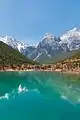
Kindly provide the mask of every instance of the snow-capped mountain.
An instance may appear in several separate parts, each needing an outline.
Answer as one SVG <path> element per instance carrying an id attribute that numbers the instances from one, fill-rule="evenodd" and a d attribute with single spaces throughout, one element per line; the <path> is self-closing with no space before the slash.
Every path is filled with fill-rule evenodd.
<path id="1" fill-rule="evenodd" d="M 52 34 L 48 33 L 47 32 L 39 43 L 36 50 L 35 50 L 31 53 L 29 57 L 34 60 L 38 61 L 39 62 L 54 58 L 54 56 L 62 52 L 66 52 L 79 49 L 80 47 L 80 29 L 78 28 L 73 28 L 73 29 L 68 31 L 68 32 L 64 34 L 60 37 L 57 37 L 59 38 L 53 36 Z"/>
<path id="2" fill-rule="evenodd" d="M 58 41 L 59 40 L 55 40 L 58 39 L 51 34 L 50 33 L 46 33 L 43 37 L 41 41 L 39 43 L 37 47 L 29 56 L 29 58 L 30 58 L 38 62 L 41 62 L 42 60 L 42 62 L 49 59 L 53 58 L 55 54 L 57 54 L 63 51 L 63 50 Z"/>
<path id="3" fill-rule="evenodd" d="M 61 41 L 59 42 L 61 46 L 65 46 L 64 49 L 67 47 L 70 51 L 79 49 L 80 47 L 80 29 L 78 28 L 73 28 L 73 29 L 69 31 L 60 37 Z"/>
<path id="4" fill-rule="evenodd" d="M 10 36 L 3 36 L 5 37 L 1 36 L 0 38 L 0 42 L 1 41 L 8 45 L 17 50 L 19 50 L 19 52 L 20 52 L 25 55 L 26 55 L 26 56 L 32 52 L 35 48 L 34 46 L 28 46 L 27 44 L 19 42 L 20 41 L 15 38 Z"/>
<path id="5" fill-rule="evenodd" d="M 9 36 L 3 36 L 5 37 L 1 36 L 0 39 L 0 41 L 4 42 L 4 43 L 9 45 L 13 48 L 17 49 L 18 43 L 17 45 L 17 40 L 16 39 Z"/>
<path id="6" fill-rule="evenodd" d="M 42 62 L 45 63 L 45 61 L 52 59 L 56 56 L 54 55 L 59 55 L 59 53 L 64 52 L 66 52 L 79 49 L 80 47 L 80 29 L 78 28 L 72 28 L 74 29 L 70 30 L 61 36 L 60 37 L 56 37 L 49 33 L 47 33 L 43 36 L 41 40 L 37 45 L 38 46 L 30 46 L 26 44 L 20 42 L 15 38 L 8 36 L 3 37 L 3 36 L 0 37 L 0 41 L 1 41 L 9 45 L 15 49 L 19 50 L 19 52 L 20 52 L 29 58 L 33 60 L 38 62 Z"/>
<path id="7" fill-rule="evenodd" d="M 27 49 L 25 48 L 29 45 L 22 43 L 20 43 L 17 39 L 10 36 L 8 36 L 2 37 L 1 35 L 0 40 L 1 41 L 15 49 L 18 49 L 20 51 L 23 49 Z"/>
<path id="8" fill-rule="evenodd" d="M 19 52 L 20 52 L 24 55 L 28 57 L 30 53 L 31 54 L 36 48 L 36 46 L 29 46 L 28 44 L 22 43 L 20 41 L 13 37 L 9 36 L 2 36 L 0 37 L 0 41 L 1 41 L 8 45 L 17 50 L 19 50 Z"/>

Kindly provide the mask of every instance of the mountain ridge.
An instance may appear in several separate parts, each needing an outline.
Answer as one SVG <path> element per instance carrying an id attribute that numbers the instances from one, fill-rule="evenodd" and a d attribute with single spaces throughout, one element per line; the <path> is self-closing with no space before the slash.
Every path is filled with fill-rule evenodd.
<path id="1" fill-rule="evenodd" d="M 27 57 L 32 60 L 39 62 L 42 60 L 43 64 L 47 59 L 53 59 L 55 55 L 63 52 L 67 52 L 80 49 L 80 29 L 76 27 L 74 28 L 71 30 L 70 30 L 62 35 L 63 36 L 58 37 L 54 36 L 50 33 L 46 33 L 42 38 L 41 40 L 36 47 L 34 46 L 30 46 L 26 44 L 20 42 L 16 39 L 12 37 L 8 36 L 10 37 L 7 36 L 3 37 L 0 37 L 0 41 L 1 41 L 7 44 L 15 49 L 19 50 L 19 52 L 20 52 Z"/>
<path id="2" fill-rule="evenodd" d="M 5 66 L 10 65 L 14 66 L 12 65 L 18 65 L 27 64 L 25 65 L 30 64 L 35 64 L 35 62 L 34 62 L 31 60 L 30 60 L 23 55 L 17 50 L 14 49 L 10 46 L 9 46 L 1 41 L 0 42 L 0 66 Z"/>

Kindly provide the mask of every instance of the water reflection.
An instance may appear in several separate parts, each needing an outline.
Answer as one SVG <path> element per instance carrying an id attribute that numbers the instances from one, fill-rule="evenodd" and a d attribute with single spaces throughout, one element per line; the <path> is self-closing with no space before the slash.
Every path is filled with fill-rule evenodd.
<path id="1" fill-rule="evenodd" d="M 27 93 L 30 91 L 36 92 L 41 95 L 45 98 L 51 99 L 55 99 L 54 98 L 57 93 L 57 96 L 61 99 L 63 99 L 75 104 L 80 102 L 80 76 L 78 75 L 72 75 L 64 74 L 49 72 L 2 72 L 4 73 L 0 73 L 0 99 L 5 99 L 9 100 L 10 98 L 14 98 L 17 96 L 15 95 Z"/>

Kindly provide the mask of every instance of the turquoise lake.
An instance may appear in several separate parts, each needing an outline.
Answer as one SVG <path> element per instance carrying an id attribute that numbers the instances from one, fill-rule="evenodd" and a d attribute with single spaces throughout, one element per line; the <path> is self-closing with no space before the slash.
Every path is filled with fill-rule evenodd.
<path id="1" fill-rule="evenodd" d="M 71 75 L 53 72 L 0 72 L 0 120 L 80 120 L 80 76 L 78 75 Z"/>

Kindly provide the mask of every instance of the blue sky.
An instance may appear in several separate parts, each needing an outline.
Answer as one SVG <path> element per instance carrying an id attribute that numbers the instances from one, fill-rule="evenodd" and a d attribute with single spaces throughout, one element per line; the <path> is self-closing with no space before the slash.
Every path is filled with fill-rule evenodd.
<path id="1" fill-rule="evenodd" d="M 0 34 L 1 36 L 6 35 L 15 36 L 21 40 L 27 43 L 31 44 L 35 44 L 40 41 L 40 40 L 45 33 L 48 32 L 52 33 L 54 35 L 58 36 L 64 33 L 68 30 L 71 29 L 76 26 L 79 27 L 80 27 L 80 0 L 0 0 Z"/>

